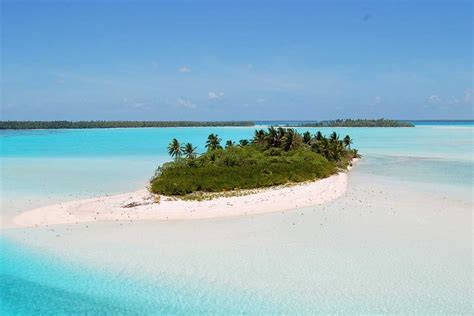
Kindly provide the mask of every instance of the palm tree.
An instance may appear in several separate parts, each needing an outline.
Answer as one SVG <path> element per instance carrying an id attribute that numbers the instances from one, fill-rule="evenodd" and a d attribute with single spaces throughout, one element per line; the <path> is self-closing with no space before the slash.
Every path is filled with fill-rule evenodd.
<path id="1" fill-rule="evenodd" d="M 345 147 L 342 141 L 338 140 L 337 141 L 333 140 L 329 143 L 329 160 L 332 160 L 336 162 L 340 161 L 341 159 L 344 155 L 345 151 Z"/>
<path id="2" fill-rule="evenodd" d="M 317 131 L 316 135 L 315 133 L 315 137 L 316 141 L 322 141 L 320 140 L 324 137 L 320 131 Z"/>
<path id="3" fill-rule="evenodd" d="M 197 155 L 197 147 L 192 147 L 194 146 L 190 143 L 186 143 L 183 148 L 182 151 L 186 158 L 189 159 L 194 159 Z"/>
<path id="4" fill-rule="evenodd" d="M 343 139 L 344 146 L 350 148 L 350 146 L 353 142 L 349 135 L 346 135 Z"/>
<path id="5" fill-rule="evenodd" d="M 253 143 L 260 145 L 263 145 L 265 142 L 265 131 L 262 129 L 258 130 L 255 130 L 254 138 L 253 139 Z"/>
<path id="6" fill-rule="evenodd" d="M 330 150 L 329 142 L 327 138 L 326 137 L 322 137 L 320 140 L 314 143 L 313 143 L 312 147 L 315 151 L 323 156 L 327 159 L 329 160 L 330 156 L 329 154 Z"/>
<path id="7" fill-rule="evenodd" d="M 222 147 L 220 144 L 221 139 L 219 138 L 217 134 L 213 134 L 213 133 L 209 135 L 207 140 L 206 142 L 206 146 L 205 146 L 208 150 L 209 151 L 217 150 L 218 149 L 222 149 Z"/>
<path id="8" fill-rule="evenodd" d="M 280 142 L 281 145 L 281 142 L 286 134 L 287 131 L 288 130 L 280 126 L 278 128 L 278 138 Z"/>
<path id="9" fill-rule="evenodd" d="M 311 143 L 311 139 L 312 139 L 311 135 L 309 131 L 305 131 L 307 132 L 304 132 L 303 137 L 303 142 L 308 145 L 312 144 Z"/>
<path id="10" fill-rule="evenodd" d="M 239 139 L 239 145 L 242 147 L 246 146 L 250 144 L 249 140 L 245 139 L 241 139 L 240 141 Z"/>
<path id="11" fill-rule="evenodd" d="M 337 161 L 340 161 L 344 156 L 346 152 L 346 149 L 344 145 L 343 141 L 338 141 L 336 146 L 337 154 Z"/>
<path id="12" fill-rule="evenodd" d="M 279 147 L 280 145 L 279 133 L 278 132 L 272 125 L 271 127 L 269 127 L 267 132 L 265 136 L 265 141 L 268 147 Z"/>
<path id="13" fill-rule="evenodd" d="M 179 142 L 175 137 L 170 143 L 168 146 L 168 154 L 176 160 L 181 157 L 181 146 Z"/>
<path id="14" fill-rule="evenodd" d="M 282 140 L 282 148 L 286 151 L 292 150 L 297 148 L 302 144 L 302 140 L 301 136 L 295 129 L 291 128 L 285 131 L 285 135 Z"/>
<path id="15" fill-rule="evenodd" d="M 225 147 L 226 149 L 233 148 L 235 144 L 232 140 L 227 140 L 226 143 Z"/>
<path id="16" fill-rule="evenodd" d="M 335 142 L 339 140 L 339 135 L 335 132 L 334 132 L 330 134 L 330 138 L 329 136 L 331 142 Z"/>

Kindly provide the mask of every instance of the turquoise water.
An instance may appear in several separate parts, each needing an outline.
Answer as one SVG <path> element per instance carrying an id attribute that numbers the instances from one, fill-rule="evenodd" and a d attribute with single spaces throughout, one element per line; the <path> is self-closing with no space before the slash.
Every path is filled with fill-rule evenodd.
<path id="1" fill-rule="evenodd" d="M 245 312 L 269 312 L 274 304 L 262 298 L 240 295 L 227 288 L 212 291 L 212 301 L 204 301 L 197 288 L 204 284 L 182 286 L 178 284 L 170 284 L 163 281 L 153 282 L 143 279 L 138 280 L 125 277 L 118 278 L 112 274 L 96 269 L 86 269 L 82 266 L 65 263 L 41 253 L 35 249 L 25 249 L 11 241 L 2 238 L 0 242 L 0 248 L 2 252 L 2 261 L 0 278 L 1 304 L 1 315 L 20 314 L 28 315 L 35 314 L 95 314 L 100 315 L 109 314 L 132 314 L 136 315 L 151 314 L 189 314 L 215 312 L 238 314 Z"/>
<path id="2" fill-rule="evenodd" d="M 1 212 L 3 222 L 7 226 L 13 216 L 30 208 L 70 199 L 123 192 L 142 188 L 157 166 L 167 160 L 166 147 L 172 137 L 197 145 L 200 151 L 204 150 L 204 142 L 208 134 L 217 133 L 224 140 L 250 138 L 254 128 L 149 128 L 143 129 L 107 129 L 39 131 L 0 131 Z M 0 240 L 1 262 L 0 272 L 1 302 L 0 311 L 1 315 L 20 314 L 66 314 L 70 313 L 93 314 L 130 314 L 171 313 L 175 314 L 212 313 L 263 313 L 272 311 L 299 312 L 296 305 L 287 310 L 276 297 L 257 290 L 237 292 L 230 285 L 217 285 L 207 278 L 181 283 L 176 278 L 172 280 L 166 277 L 153 281 L 141 277 L 125 274 L 118 276 L 104 268 L 92 267 L 52 255 L 45 249 L 27 246 L 14 240 L 11 235 L 29 235 L 28 231 L 9 228 Z M 342 135 L 349 134 L 364 157 L 364 165 L 360 169 L 363 176 L 420 187 L 435 193 L 442 186 L 453 201 L 472 202 L 473 166 L 473 128 L 469 125 L 448 125 L 442 124 L 403 129 L 377 128 L 357 128 L 321 129 L 327 134 L 335 130 Z M 341 311 L 372 311 L 357 307 L 357 302 L 343 299 L 337 303 Z M 300 302 L 300 312 L 308 312 L 309 307 Z M 407 304 L 407 311 L 413 311 L 413 305 Z"/>
<path id="3" fill-rule="evenodd" d="M 2 175 L 2 201 L 9 204 L 2 209 L 18 211 L 23 207 L 24 202 L 18 203 L 18 195 L 27 195 L 42 200 L 40 205 L 66 197 L 74 198 L 99 194 L 125 192 L 141 187 L 152 175 L 156 167 L 168 159 L 166 148 L 170 140 L 175 137 L 184 142 L 191 142 L 197 146 L 199 151 L 203 151 L 206 137 L 210 133 L 216 133 L 224 140 L 231 139 L 235 141 L 244 138 L 251 138 L 254 128 L 147 128 L 143 129 L 109 129 L 38 131 L 0 131 L 1 140 L 0 155 L 2 160 L 0 171 Z M 365 156 L 395 161 L 397 157 L 408 162 L 422 162 L 424 166 L 434 165 L 432 172 L 428 172 L 425 178 L 432 176 L 438 179 L 447 176 L 447 183 L 453 179 L 452 173 L 458 173 L 461 177 L 455 177 L 454 181 L 470 184 L 471 176 L 473 128 L 469 127 L 454 127 L 437 126 L 429 127 L 396 129 L 386 128 L 344 128 L 334 129 L 341 135 L 350 134 L 354 141 L 354 145 Z M 328 135 L 333 129 L 321 129 Z M 414 174 L 409 172 L 404 169 L 401 173 Z M 98 173 L 102 181 L 96 181 Z M 451 163 L 456 166 L 449 171 Z M 308 129 L 314 132 L 318 129 Z M 417 177 L 421 182 L 423 177 Z"/>
<path id="4" fill-rule="evenodd" d="M 464 120 L 448 121 L 450 120 L 444 121 L 430 121 L 428 120 L 418 121 L 414 120 L 416 121 L 409 121 L 411 122 L 417 126 L 470 126 L 474 126 L 474 120 Z"/>

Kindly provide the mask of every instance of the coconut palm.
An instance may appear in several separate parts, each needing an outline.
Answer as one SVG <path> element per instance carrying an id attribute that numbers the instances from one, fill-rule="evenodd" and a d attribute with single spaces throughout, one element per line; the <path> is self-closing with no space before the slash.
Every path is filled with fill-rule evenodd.
<path id="1" fill-rule="evenodd" d="M 231 140 L 227 140 L 225 146 L 226 149 L 233 148 L 235 145 L 235 143 Z"/>
<path id="2" fill-rule="evenodd" d="M 349 135 L 347 135 L 343 138 L 343 142 L 344 146 L 350 148 L 350 146 L 353 142 Z"/>
<path id="3" fill-rule="evenodd" d="M 246 146 L 250 144 L 250 141 L 246 139 L 243 139 L 239 140 L 239 145 L 242 147 Z"/>
<path id="4" fill-rule="evenodd" d="M 327 159 L 331 158 L 330 157 L 330 144 L 327 138 L 325 136 L 318 141 L 314 143 L 312 147 L 315 151 L 323 156 Z"/>
<path id="5" fill-rule="evenodd" d="M 318 141 L 322 141 L 320 140 L 324 137 L 320 131 L 317 131 L 316 135 L 315 133 L 315 140 Z"/>
<path id="6" fill-rule="evenodd" d="M 278 131 L 272 126 L 270 127 L 269 127 L 267 132 L 265 136 L 265 141 L 268 147 L 279 147 L 281 143 L 281 140 L 280 140 Z"/>
<path id="7" fill-rule="evenodd" d="M 265 142 L 265 131 L 262 129 L 258 130 L 255 130 L 253 141 L 253 143 L 260 145 L 263 145 Z"/>
<path id="8" fill-rule="evenodd" d="M 281 143 L 281 142 L 286 134 L 287 130 L 288 129 L 282 128 L 284 127 L 279 126 L 277 132 L 278 130 L 278 138 L 280 141 L 280 145 Z"/>
<path id="9" fill-rule="evenodd" d="M 179 141 L 175 138 L 170 142 L 170 143 L 168 146 L 168 154 L 176 160 L 181 157 L 181 152 L 182 148 Z"/>
<path id="10" fill-rule="evenodd" d="M 297 148 L 301 146 L 302 142 L 302 139 L 300 134 L 294 129 L 290 128 L 285 131 L 285 134 L 282 140 L 282 148 L 286 151 L 292 150 Z"/>
<path id="11" fill-rule="evenodd" d="M 194 159 L 197 155 L 197 147 L 192 147 L 194 146 L 190 143 L 186 143 L 182 149 L 182 153 L 184 154 L 187 159 Z"/>
<path id="12" fill-rule="evenodd" d="M 335 142 L 339 140 L 339 136 L 336 132 L 332 132 L 334 133 L 331 133 L 329 138 L 331 142 Z"/>
<path id="13" fill-rule="evenodd" d="M 217 134 L 213 134 L 213 133 L 209 135 L 207 140 L 206 142 L 206 146 L 205 146 L 208 150 L 209 151 L 217 150 L 218 149 L 222 149 L 222 147 L 220 144 L 221 139 L 219 138 Z"/>
<path id="14" fill-rule="evenodd" d="M 302 139 L 305 144 L 309 145 L 311 144 L 312 136 L 311 138 L 311 133 L 308 131 L 307 131 L 303 133 L 303 137 Z"/>
<path id="15" fill-rule="evenodd" d="M 335 161 L 336 162 L 340 161 L 346 151 L 343 142 L 339 140 L 331 140 L 329 144 L 329 157 L 328 155 L 329 160 Z"/>

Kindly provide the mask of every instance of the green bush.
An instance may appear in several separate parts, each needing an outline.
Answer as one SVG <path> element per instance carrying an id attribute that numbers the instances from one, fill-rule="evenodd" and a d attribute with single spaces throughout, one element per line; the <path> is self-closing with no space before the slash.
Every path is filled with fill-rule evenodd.
<path id="1" fill-rule="evenodd" d="M 210 134 L 206 142 L 207 152 L 198 155 L 194 146 L 189 143 L 182 145 L 177 139 L 173 139 L 168 147 L 168 152 L 176 160 L 164 164 L 157 170 L 151 182 L 151 192 L 169 195 L 184 195 L 196 192 L 219 192 L 240 189 L 251 189 L 312 180 L 326 177 L 334 173 L 340 168 L 346 168 L 353 158 L 360 158 L 358 151 L 350 145 L 354 142 L 347 134 L 342 140 L 335 131 L 327 137 L 318 131 L 313 137 L 308 131 L 302 135 L 292 128 L 270 127 L 266 130 L 256 130 L 252 140 L 241 140 L 238 145 L 231 140 L 226 141 L 225 149 L 220 144 L 221 140 L 217 134 Z"/>
<path id="2" fill-rule="evenodd" d="M 327 160 L 322 156 L 307 148 L 288 151 L 283 151 L 276 148 L 263 152 L 253 145 L 215 150 L 204 154 L 194 159 L 179 159 L 174 162 L 164 164 L 151 182 L 151 192 L 167 195 L 186 195 L 197 191 L 212 192 L 219 192 L 240 189 L 251 189 L 279 185 L 291 182 L 299 182 L 313 180 L 326 177 L 336 172 L 337 168 L 336 164 Z"/>

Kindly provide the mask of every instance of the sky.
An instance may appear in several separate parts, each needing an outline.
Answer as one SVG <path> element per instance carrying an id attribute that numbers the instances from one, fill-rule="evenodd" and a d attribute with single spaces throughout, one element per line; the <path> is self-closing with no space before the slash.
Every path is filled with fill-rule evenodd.
<path id="1" fill-rule="evenodd" d="M 343 118 L 444 119 L 473 119 L 473 9 L 471 1 L 452 0 L 448 1 L 355 1 L 127 1 L 15 1 L 1 0 L 1 120 L 317 120 Z"/>

